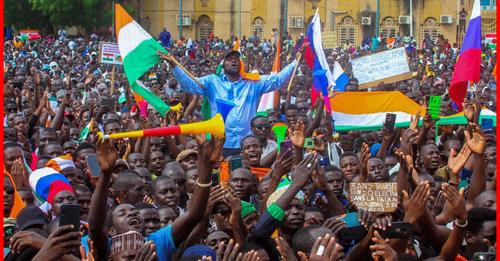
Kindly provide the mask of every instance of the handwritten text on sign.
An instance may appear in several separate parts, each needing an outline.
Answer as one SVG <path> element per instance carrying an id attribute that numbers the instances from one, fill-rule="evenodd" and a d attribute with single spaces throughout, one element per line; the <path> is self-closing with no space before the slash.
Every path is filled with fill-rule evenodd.
<path id="1" fill-rule="evenodd" d="M 358 79 L 360 85 L 371 82 L 403 74 L 410 72 L 406 53 L 404 47 L 395 49 L 377 53 L 370 55 L 354 59 L 351 62 L 354 76 Z"/>
<path id="2" fill-rule="evenodd" d="M 118 44 L 116 43 L 101 42 L 100 51 L 100 62 L 102 63 L 115 64 L 122 64 L 122 60 L 118 46 Z"/>
<path id="3" fill-rule="evenodd" d="M 363 209 L 372 212 L 392 212 L 396 210 L 398 204 L 397 183 L 395 182 L 388 182 L 386 183 L 350 183 L 350 188 L 349 193 L 350 197 L 350 201 L 354 203 L 359 209 Z"/>

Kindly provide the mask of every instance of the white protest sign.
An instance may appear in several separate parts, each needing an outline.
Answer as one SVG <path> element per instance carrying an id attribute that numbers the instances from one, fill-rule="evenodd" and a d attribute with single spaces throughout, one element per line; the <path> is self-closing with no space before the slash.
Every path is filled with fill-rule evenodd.
<path id="1" fill-rule="evenodd" d="M 393 49 L 354 59 L 351 61 L 354 77 L 358 80 L 360 88 L 367 88 L 377 86 L 380 82 L 389 83 L 408 79 L 412 76 L 409 68 L 407 56 L 404 47 L 401 48 Z"/>
<path id="2" fill-rule="evenodd" d="M 122 60 L 118 46 L 118 43 L 102 42 L 100 43 L 99 62 L 101 63 L 116 64 L 120 65 L 122 64 Z"/>

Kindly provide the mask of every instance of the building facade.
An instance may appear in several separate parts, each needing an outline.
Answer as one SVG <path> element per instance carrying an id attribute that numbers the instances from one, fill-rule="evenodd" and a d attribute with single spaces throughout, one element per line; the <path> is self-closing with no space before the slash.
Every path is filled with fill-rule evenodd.
<path id="1" fill-rule="evenodd" d="M 206 39 L 210 33 L 227 40 L 232 36 L 249 36 L 256 33 L 263 38 L 271 38 L 273 28 L 277 28 L 282 32 L 287 31 L 295 38 L 305 31 L 317 8 L 321 17 L 323 34 L 332 36 L 337 44 L 351 44 L 358 45 L 364 39 L 376 35 L 377 30 L 382 35 L 399 36 L 407 36 L 411 34 L 420 42 L 424 35 L 429 34 L 433 39 L 441 34 L 452 43 L 456 43 L 460 45 L 465 31 L 474 0 L 315 0 L 142 0 L 140 10 L 140 22 L 151 34 L 156 35 L 164 28 L 171 32 L 173 38 L 178 39 L 181 35 L 186 38 L 197 39 Z M 483 34 L 496 31 L 496 0 L 481 0 L 483 24 Z"/>

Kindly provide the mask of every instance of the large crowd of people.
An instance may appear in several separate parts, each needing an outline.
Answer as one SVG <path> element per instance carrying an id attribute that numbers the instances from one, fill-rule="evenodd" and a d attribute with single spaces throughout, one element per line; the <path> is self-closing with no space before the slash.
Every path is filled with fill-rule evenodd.
<path id="1" fill-rule="evenodd" d="M 422 119 L 423 125 L 412 124 L 407 128 L 338 132 L 321 99 L 311 102 L 311 70 L 299 56 L 304 36 L 294 39 L 286 33 L 281 39 L 281 72 L 269 76 L 276 54 L 276 38 L 262 39 L 257 35 L 239 39 L 240 51 L 233 51 L 234 39 L 224 40 L 212 35 L 207 40 L 173 39 L 164 30 L 157 39 L 170 53 L 140 79 L 146 87 L 170 106 L 182 104 L 182 112 L 169 111 L 164 118 L 150 106 L 145 109 L 137 105 L 122 66 L 99 63 L 99 41 L 115 42 L 110 35 L 68 36 L 62 30 L 56 35 L 47 35 L 35 40 L 15 38 L 4 43 L 4 260 L 168 260 L 259 261 L 394 260 L 495 260 L 496 234 L 496 127 L 484 127 L 479 119 L 481 108 L 496 111 L 496 78 L 491 74 L 496 63 L 495 51 L 486 46 L 482 49 L 481 79 L 468 94 L 463 104 L 467 125 L 435 125 L 436 120 L 427 113 Z M 370 89 L 381 91 L 399 91 L 424 107 L 429 95 L 442 95 L 440 116 L 456 114 L 448 93 L 454 65 L 460 50 L 441 36 L 436 39 L 426 36 L 421 44 L 408 37 L 365 39 L 361 45 L 348 44 L 324 51 L 330 67 L 337 61 L 351 78 L 344 91 L 363 92 L 352 72 L 351 59 L 392 48 L 406 47 L 412 79 L 379 85 Z M 225 121 L 226 137 L 195 135 L 101 139 L 97 132 L 108 134 L 204 121 L 215 115 L 215 99 L 232 100 L 236 105 Z M 370 212 L 355 205 L 350 194 L 350 183 L 393 182 L 397 184 L 398 204 L 393 212 Z M 274 109 L 256 113 L 262 93 L 279 90 L 280 102 Z M 278 145 L 272 128 L 276 123 L 287 126 L 286 141 Z M 172 56 L 206 86 L 204 90 L 173 62 Z M 258 81 L 242 77 L 240 66 L 247 72 L 260 75 Z M 287 86 L 297 62 L 298 66 L 289 93 Z M 219 65 L 223 67 L 222 73 L 215 74 Z"/>

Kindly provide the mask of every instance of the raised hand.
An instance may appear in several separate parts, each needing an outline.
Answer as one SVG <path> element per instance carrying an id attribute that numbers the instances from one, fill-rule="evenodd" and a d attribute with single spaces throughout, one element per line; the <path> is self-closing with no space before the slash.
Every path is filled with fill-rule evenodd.
<path id="1" fill-rule="evenodd" d="M 335 261 L 340 260 L 343 256 L 343 247 L 335 241 L 335 237 L 328 234 L 323 237 L 319 237 L 315 242 L 311 250 L 310 256 L 311 257 L 307 258 L 306 254 L 302 252 L 298 252 L 299 257 L 303 260 L 314 261 Z"/>
<path id="2" fill-rule="evenodd" d="M 72 225 L 67 225 L 58 228 L 49 236 L 38 253 L 32 260 L 38 261 L 61 260 L 62 256 L 73 253 L 74 251 L 78 249 L 81 244 L 80 242 L 81 232 L 75 231 Z"/>
<path id="3" fill-rule="evenodd" d="M 472 123 L 474 122 L 475 106 L 474 104 L 466 100 L 464 100 L 464 102 L 462 104 L 464 115 L 468 121 L 468 122 Z"/>
<path id="4" fill-rule="evenodd" d="M 297 259 L 295 255 L 294 254 L 293 250 L 287 242 L 282 237 L 278 237 L 274 239 L 277 249 L 280 254 L 281 258 L 281 260 L 286 261 L 297 261 Z"/>
<path id="5" fill-rule="evenodd" d="M 320 166 L 318 164 L 316 168 L 312 173 L 312 178 L 314 183 L 316 187 L 317 188 L 322 191 L 326 191 L 330 188 L 327 186 L 329 186 L 326 180 L 325 173 L 324 169 Z"/>
<path id="6" fill-rule="evenodd" d="M 102 171 L 104 173 L 111 171 L 113 169 L 117 159 L 118 159 L 118 153 L 110 140 L 108 139 L 109 140 L 104 140 L 98 141 L 96 155 L 97 153 L 97 158 Z"/>
<path id="7" fill-rule="evenodd" d="M 305 186 L 314 168 L 315 169 L 316 168 L 316 164 L 318 164 L 317 156 L 316 153 L 311 153 L 304 159 L 298 164 L 292 175 L 292 182 L 297 185 L 301 187 Z"/>
<path id="8" fill-rule="evenodd" d="M 220 154 L 221 155 L 224 143 L 225 143 L 225 138 L 219 138 L 212 136 L 212 140 L 206 140 L 206 135 L 196 135 L 196 140 L 198 144 L 198 158 L 203 162 L 208 162 L 212 164 L 216 163 L 219 159 Z"/>
<path id="9" fill-rule="evenodd" d="M 464 144 L 464 145 L 458 155 L 454 149 L 451 149 L 450 152 L 447 165 L 449 169 L 454 175 L 458 175 L 462 168 L 464 167 L 472 152 L 471 151 L 467 144 Z"/>
<path id="10" fill-rule="evenodd" d="M 453 217 L 462 221 L 465 222 L 467 218 L 467 214 L 465 201 L 464 196 L 464 188 L 460 189 L 460 192 L 457 188 L 446 183 L 442 183 L 442 189 L 444 196 L 446 199 L 448 204 L 445 208 L 448 213 Z"/>
<path id="11" fill-rule="evenodd" d="M 397 257 L 397 252 L 381 237 L 379 233 L 375 229 L 374 234 L 374 238 L 373 236 L 371 240 L 375 243 L 369 247 L 372 252 L 372 256 L 374 260 L 379 260 L 379 258 L 383 258 L 383 260 L 388 261 L 394 261 L 398 260 Z"/>
<path id="12" fill-rule="evenodd" d="M 217 252 L 217 261 L 239 261 L 242 259 L 243 255 L 241 253 L 237 253 L 239 252 L 239 247 L 240 247 L 238 243 L 235 243 L 233 239 L 231 239 L 228 243 L 226 247 L 224 247 L 226 243 L 222 242 L 220 243 Z"/>
<path id="13" fill-rule="evenodd" d="M 289 137 L 294 147 L 299 148 L 303 148 L 304 143 L 305 139 L 304 133 L 305 129 L 305 125 L 303 121 L 302 120 L 298 120 L 296 124 L 290 128 L 288 130 Z"/>
<path id="14" fill-rule="evenodd" d="M 218 203 L 223 201 L 224 200 L 224 196 L 226 192 L 220 185 L 216 185 L 211 188 L 210 194 L 205 212 L 205 216 L 209 216 L 212 211 L 214 206 Z"/>
<path id="15" fill-rule="evenodd" d="M 134 261 L 153 261 L 157 260 L 156 248 L 155 244 L 151 241 L 150 242 L 146 242 L 139 250 L 136 256 L 135 257 Z"/>
<path id="16" fill-rule="evenodd" d="M 289 149 L 283 151 L 281 151 L 279 155 L 277 160 L 275 162 L 273 176 L 274 176 L 278 179 L 282 178 L 281 177 L 289 172 L 293 164 L 295 158 L 294 155 L 290 156 Z"/>
<path id="17" fill-rule="evenodd" d="M 362 174 L 362 182 L 366 182 L 367 180 L 368 172 L 367 167 L 368 161 L 371 157 L 373 155 L 371 155 L 369 146 L 365 143 L 363 143 L 361 149 L 361 156 Z"/>
<path id="18" fill-rule="evenodd" d="M 341 219 L 336 217 L 332 217 L 325 220 L 325 221 L 322 226 L 328 228 L 332 233 L 334 237 L 337 237 L 338 233 L 344 229 L 346 228 L 346 223 Z"/>
<path id="19" fill-rule="evenodd" d="M 486 140 L 485 135 L 481 132 L 480 128 L 477 124 L 473 123 L 469 124 L 472 128 L 472 135 L 467 131 L 464 132 L 466 143 L 468 147 L 469 147 L 471 151 L 477 154 L 483 154 L 486 146 Z"/>
<path id="20" fill-rule="evenodd" d="M 421 109 L 419 109 L 415 115 L 411 117 L 411 122 L 409 128 L 409 129 L 416 130 L 418 127 L 418 125 L 420 118 Z"/>
<path id="21" fill-rule="evenodd" d="M 45 240 L 47 240 L 47 239 L 39 234 L 32 231 L 19 231 L 14 234 L 11 238 L 9 243 L 9 247 L 13 253 L 21 253 L 21 250 L 26 247 L 31 247 L 35 249 L 41 249 L 43 245 Z"/>
<path id="22" fill-rule="evenodd" d="M 404 220 L 411 224 L 413 224 L 422 216 L 424 212 L 427 207 L 427 201 L 430 196 L 430 186 L 428 182 L 420 182 L 411 196 L 409 198 L 408 192 L 404 190 L 402 191 L 403 197 L 403 203 L 405 214 Z"/>
<path id="23" fill-rule="evenodd" d="M 405 155 L 413 155 L 412 146 L 416 141 L 418 137 L 418 132 L 417 130 L 408 128 L 409 129 L 404 130 L 400 139 L 401 147 L 401 149 Z"/>

